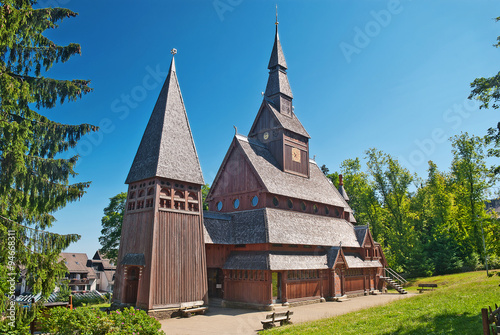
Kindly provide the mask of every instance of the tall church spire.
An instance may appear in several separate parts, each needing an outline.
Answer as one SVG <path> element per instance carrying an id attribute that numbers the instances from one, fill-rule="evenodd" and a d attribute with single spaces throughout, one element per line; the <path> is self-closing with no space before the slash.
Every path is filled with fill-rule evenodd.
<path id="1" fill-rule="evenodd" d="M 276 27 L 274 43 L 268 67 L 270 71 L 265 93 L 265 97 L 268 101 L 272 102 L 279 112 L 287 116 L 292 116 L 292 103 L 293 95 L 288 80 L 286 71 L 287 67 L 286 61 L 284 56 L 279 37 L 277 15 L 276 18 Z"/>
<path id="2" fill-rule="evenodd" d="M 155 176 L 198 184 L 204 184 L 202 173 L 193 139 L 178 81 L 176 73 L 175 60 L 173 56 L 168 74 L 153 110 L 135 157 L 126 181 L 127 184 Z M 171 49 L 173 55 L 177 54 L 177 49 Z"/>

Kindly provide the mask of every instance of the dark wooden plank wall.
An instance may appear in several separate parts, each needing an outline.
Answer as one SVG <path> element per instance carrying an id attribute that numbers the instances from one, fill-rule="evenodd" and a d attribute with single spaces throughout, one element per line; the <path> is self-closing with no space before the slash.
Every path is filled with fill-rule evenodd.
<path id="1" fill-rule="evenodd" d="M 351 276 L 353 277 L 346 276 L 345 279 L 345 291 L 346 293 L 353 292 L 364 291 L 365 289 L 365 277 L 363 276 Z"/>
<path id="2" fill-rule="evenodd" d="M 223 245 L 205 244 L 206 254 L 207 268 L 222 268 L 225 262 L 231 251 L 231 246 L 227 245 Z"/>
<path id="3" fill-rule="evenodd" d="M 151 282 L 152 302 L 153 307 L 179 303 L 203 300 L 206 296 L 208 288 L 207 283 L 205 252 L 200 215 L 165 212 L 159 211 L 158 216 L 158 226 L 155 235 L 152 283 Z"/>
<path id="4" fill-rule="evenodd" d="M 269 150 L 278 163 L 279 166 L 282 170 L 284 166 L 283 155 L 283 143 L 282 141 L 283 135 L 281 130 L 275 130 L 270 132 L 270 136 L 274 138 L 266 144 Z"/>
<path id="5" fill-rule="evenodd" d="M 288 300 L 291 300 L 305 298 L 317 298 L 321 297 L 321 285 L 322 279 L 315 280 L 295 281 L 287 281 L 287 296 Z"/>
<path id="6" fill-rule="evenodd" d="M 270 304 L 272 299 L 271 294 L 271 282 L 268 280 L 262 281 L 240 280 L 228 280 L 225 276 L 224 285 L 224 299 L 230 301 L 235 301 L 252 303 L 261 304 Z"/>
<path id="7" fill-rule="evenodd" d="M 146 271 L 142 271 L 138 289 L 137 302 L 137 307 L 148 308 L 149 302 L 149 294 L 148 283 L 150 279 L 150 273 L 147 269 L 150 269 L 152 248 L 151 247 L 153 231 L 153 221 L 154 213 L 152 209 L 135 213 L 127 213 L 124 217 L 122 228 L 122 234 L 120 244 L 120 254 L 118 259 L 122 259 L 127 253 L 143 253 L 145 257 L 146 262 Z M 124 288 L 125 282 L 123 276 L 123 267 L 118 261 L 117 268 L 118 277 L 116 275 L 115 293 L 120 302 L 125 300 L 125 294 Z M 141 238 L 136 237 L 141 236 Z"/>
<path id="8" fill-rule="evenodd" d="M 270 129 L 276 127 L 277 124 L 275 119 L 274 116 L 271 116 L 267 108 L 264 107 L 256 123 L 256 127 L 254 129 L 255 132 L 258 133 L 264 130 Z M 264 140 L 259 137 L 259 140 Z"/>
<path id="9" fill-rule="evenodd" d="M 217 202 L 222 201 L 223 205 L 222 212 L 231 212 L 235 210 L 232 203 L 234 199 L 239 198 L 248 193 L 252 192 L 254 193 L 263 189 L 260 183 L 256 177 L 252 169 L 247 162 L 240 149 L 236 148 L 230 155 L 219 177 L 217 184 L 213 185 L 213 189 L 209 203 L 209 207 L 211 211 L 217 211 Z M 244 202 L 240 200 L 240 206 L 239 210 L 250 209 L 250 202 L 246 201 Z"/>
<path id="10" fill-rule="evenodd" d="M 283 135 L 284 159 L 284 170 L 305 176 L 309 176 L 309 164 L 308 147 L 308 143 L 285 135 Z M 292 160 L 292 148 L 300 149 L 300 163 Z"/>

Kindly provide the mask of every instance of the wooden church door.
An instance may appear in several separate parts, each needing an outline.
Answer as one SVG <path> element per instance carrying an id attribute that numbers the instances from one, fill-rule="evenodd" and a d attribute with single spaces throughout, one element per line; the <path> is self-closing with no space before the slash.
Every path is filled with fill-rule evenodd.
<path id="1" fill-rule="evenodd" d="M 132 267 L 128 269 L 128 270 L 126 282 L 126 295 L 125 301 L 126 303 L 135 304 L 137 301 L 138 284 L 139 280 L 139 268 L 137 267 Z"/>

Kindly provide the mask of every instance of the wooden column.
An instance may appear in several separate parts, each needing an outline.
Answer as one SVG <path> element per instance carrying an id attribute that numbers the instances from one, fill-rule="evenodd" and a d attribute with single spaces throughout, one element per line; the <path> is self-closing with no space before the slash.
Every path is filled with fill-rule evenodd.
<path id="1" fill-rule="evenodd" d="M 272 274 L 271 270 L 266 270 L 266 278 L 267 290 L 269 295 L 268 304 L 272 304 L 273 302 L 273 295 L 272 278 Z"/>
<path id="2" fill-rule="evenodd" d="M 325 297 L 324 290 L 323 281 L 324 283 L 324 274 L 323 270 L 318 270 L 319 272 L 320 288 L 320 292 L 321 298 L 323 298 Z"/>
<path id="3" fill-rule="evenodd" d="M 288 276 L 288 271 L 284 271 L 282 272 L 281 291 L 281 300 L 283 304 L 287 303 L 288 301 L 288 290 L 287 286 L 288 282 L 287 278 Z"/>
<path id="4" fill-rule="evenodd" d="M 340 272 L 341 288 L 341 295 L 344 295 L 345 293 L 345 270 L 342 268 Z"/>

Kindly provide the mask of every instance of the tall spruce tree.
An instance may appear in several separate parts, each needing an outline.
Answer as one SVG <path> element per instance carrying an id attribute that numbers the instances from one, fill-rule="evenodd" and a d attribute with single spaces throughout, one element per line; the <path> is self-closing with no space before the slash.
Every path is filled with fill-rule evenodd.
<path id="1" fill-rule="evenodd" d="M 64 63 L 72 56 L 80 53 L 80 45 L 74 43 L 64 46 L 58 45 L 43 35 L 46 30 L 56 28 L 63 19 L 76 16 L 71 10 L 60 8 L 33 9 L 34 0 L 1 0 L 0 9 L 0 242 L 0 272 L 2 277 L 1 296 L 5 304 L 5 293 L 10 293 L 10 286 L 5 284 L 11 273 L 19 272 L 20 268 L 26 268 L 28 285 L 36 292 L 42 292 L 45 296 L 52 291 L 58 278 L 64 275 L 66 268 L 58 259 L 59 253 L 81 237 L 75 234 L 61 235 L 44 231 L 56 221 L 51 213 L 80 198 L 91 182 L 69 183 L 69 177 L 77 175 L 73 169 L 78 157 L 63 159 L 57 155 L 76 145 L 81 136 L 98 128 L 88 124 L 74 125 L 62 124 L 51 120 L 38 111 L 43 108 L 49 109 L 60 103 L 76 100 L 92 90 L 89 86 L 89 80 L 58 80 L 42 76 L 56 63 Z M 6 241 L 14 243 L 13 248 Z"/>

